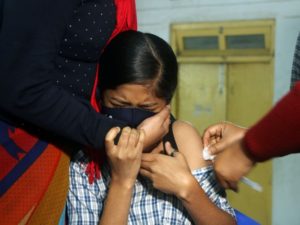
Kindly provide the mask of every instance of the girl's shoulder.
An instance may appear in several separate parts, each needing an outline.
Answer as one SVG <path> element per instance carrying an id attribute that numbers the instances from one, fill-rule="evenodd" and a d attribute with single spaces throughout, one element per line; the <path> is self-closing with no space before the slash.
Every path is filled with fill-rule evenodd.
<path id="1" fill-rule="evenodd" d="M 203 145 L 201 136 L 198 131 L 191 123 L 184 121 L 183 121 L 178 120 L 173 123 L 173 131 L 176 142 L 179 152 L 181 152 L 185 157 L 188 163 L 191 170 L 193 170 L 210 165 L 210 163 L 204 160 L 202 154 L 203 149 Z"/>

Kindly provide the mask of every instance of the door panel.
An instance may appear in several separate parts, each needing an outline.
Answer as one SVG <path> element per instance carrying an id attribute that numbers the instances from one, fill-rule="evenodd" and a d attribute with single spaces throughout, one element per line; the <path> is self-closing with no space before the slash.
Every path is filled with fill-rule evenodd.
<path id="1" fill-rule="evenodd" d="M 221 64 L 194 64 L 184 63 L 179 65 L 179 82 L 176 97 L 176 116 L 182 120 L 191 122 L 201 132 L 209 125 L 217 121 L 221 121 L 225 119 L 226 111 L 226 94 L 225 65 Z"/>
<path id="2" fill-rule="evenodd" d="M 272 105 L 273 87 L 273 62 L 268 63 L 251 63 L 229 64 L 228 67 L 228 85 L 227 108 L 227 120 L 240 125 L 248 127 L 255 123 L 259 119 L 269 110 Z M 271 186 L 272 182 L 272 165 L 271 161 L 266 163 L 260 164 L 249 174 L 249 178 L 253 179 L 263 186 L 263 192 L 260 193 L 255 191 L 244 185 L 240 185 L 240 190 L 239 195 L 228 191 L 228 197 L 232 205 L 248 215 L 251 215 L 263 224 L 271 224 L 272 192 Z"/>
<path id="3" fill-rule="evenodd" d="M 273 86 L 273 69 L 272 63 L 237 63 L 233 64 L 228 64 L 228 86 L 227 109 L 227 120 L 239 124 L 243 126 L 249 126 L 256 122 L 260 117 L 266 113 L 268 109 L 272 106 Z"/>

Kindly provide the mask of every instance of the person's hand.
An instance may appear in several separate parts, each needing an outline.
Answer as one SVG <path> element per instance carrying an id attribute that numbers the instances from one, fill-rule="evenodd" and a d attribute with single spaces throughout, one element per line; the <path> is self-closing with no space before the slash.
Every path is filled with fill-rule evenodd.
<path id="1" fill-rule="evenodd" d="M 106 151 L 111 168 L 112 182 L 116 182 L 122 185 L 125 185 L 131 187 L 134 185 L 136 178 L 140 168 L 142 152 L 143 151 L 144 137 L 145 136 L 143 131 L 139 131 L 128 127 L 123 128 L 119 141 L 117 145 L 114 144 L 114 140 L 117 135 L 120 131 L 120 128 L 116 127 L 111 129 L 107 134 L 105 138 L 105 143 Z"/>
<path id="2" fill-rule="evenodd" d="M 247 129 L 228 122 L 222 122 L 210 126 L 204 130 L 202 139 L 203 141 L 204 147 L 208 147 L 208 150 L 211 155 L 215 155 L 221 152 L 227 147 L 236 141 L 244 136 L 247 130 Z"/>
<path id="3" fill-rule="evenodd" d="M 164 109 L 157 114 L 151 117 L 144 120 L 138 127 L 138 129 L 146 131 L 145 132 L 145 139 L 144 146 L 146 149 L 150 149 L 161 140 L 163 136 L 164 136 L 168 133 L 169 129 L 170 119 L 170 107 L 166 106 Z"/>
<path id="4" fill-rule="evenodd" d="M 155 153 L 144 153 L 142 156 L 142 161 L 141 165 L 140 174 L 148 178 L 153 182 L 153 186 L 157 189 L 165 193 L 173 194 L 179 198 L 183 198 L 186 193 L 187 187 L 192 182 L 194 178 L 191 173 L 189 168 L 187 162 L 182 154 L 172 149 L 171 145 L 167 141 L 166 146 L 166 150 L 168 155 L 166 155 Z"/>
<path id="5" fill-rule="evenodd" d="M 214 168 L 217 179 L 224 188 L 229 189 L 236 191 L 238 190 L 238 181 L 244 176 L 249 173 L 249 172 L 255 164 L 255 163 L 247 153 L 247 151 L 244 147 L 242 137 L 230 145 L 217 155 L 214 161 Z"/>

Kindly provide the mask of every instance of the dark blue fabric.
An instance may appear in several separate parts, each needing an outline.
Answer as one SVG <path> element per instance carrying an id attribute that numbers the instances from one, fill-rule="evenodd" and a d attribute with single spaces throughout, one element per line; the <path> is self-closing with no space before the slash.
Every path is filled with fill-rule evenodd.
<path id="1" fill-rule="evenodd" d="M 141 122 L 150 117 L 156 114 L 150 111 L 132 107 L 133 108 L 111 108 L 103 106 L 102 107 L 102 111 L 101 109 L 102 114 L 106 115 L 112 118 L 123 121 L 131 127 L 132 127 L 136 128 Z"/>
<path id="2" fill-rule="evenodd" d="M 108 116 L 117 120 L 119 120 L 127 124 L 128 126 L 136 128 L 141 122 L 150 117 L 154 115 L 155 115 L 155 113 L 150 111 L 139 108 L 133 108 L 135 107 L 129 108 L 111 108 L 103 106 L 102 107 L 102 113 Z M 166 143 L 167 141 L 170 142 L 172 147 L 176 150 L 178 150 L 178 148 L 173 132 L 173 123 L 175 122 L 175 118 L 171 115 L 170 114 L 171 122 L 169 127 L 169 131 L 163 138 L 163 142 Z"/>
<path id="3" fill-rule="evenodd" d="M 17 160 L 19 159 L 19 153 L 25 153 L 25 151 L 18 146 L 9 136 L 9 131 L 14 132 L 15 130 L 15 128 L 1 121 L 0 122 L 0 146 L 2 146 L 7 152 L 10 156 Z"/>

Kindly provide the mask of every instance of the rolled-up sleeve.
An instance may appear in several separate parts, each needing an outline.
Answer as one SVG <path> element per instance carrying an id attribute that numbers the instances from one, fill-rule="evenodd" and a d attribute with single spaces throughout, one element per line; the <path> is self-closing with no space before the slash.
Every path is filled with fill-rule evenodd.
<path id="1" fill-rule="evenodd" d="M 235 217 L 235 214 L 233 209 L 229 204 L 226 198 L 226 194 L 224 189 L 219 185 L 215 177 L 215 176 L 212 166 L 205 167 L 197 169 L 191 172 L 196 179 L 202 188 L 205 193 L 215 205 L 224 211 Z"/>

